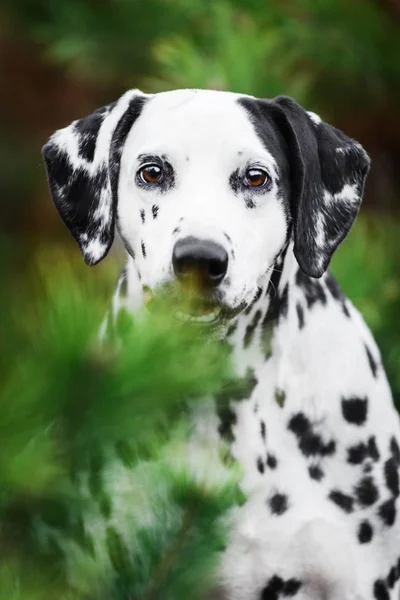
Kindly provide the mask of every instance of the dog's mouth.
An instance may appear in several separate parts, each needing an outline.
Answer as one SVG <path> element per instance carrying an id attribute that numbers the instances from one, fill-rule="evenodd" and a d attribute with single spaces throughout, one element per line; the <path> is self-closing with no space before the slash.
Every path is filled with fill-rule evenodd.
<path id="1" fill-rule="evenodd" d="M 182 323 L 207 327 L 213 327 L 221 325 L 229 321 L 245 309 L 246 305 L 242 303 L 235 308 L 229 307 L 222 302 L 202 296 L 187 296 L 184 298 L 171 294 L 171 291 L 154 294 L 149 288 L 145 288 L 143 291 L 144 304 L 151 310 L 158 304 L 158 300 L 162 301 L 163 297 L 169 304 L 173 306 L 173 314 L 176 320 Z"/>

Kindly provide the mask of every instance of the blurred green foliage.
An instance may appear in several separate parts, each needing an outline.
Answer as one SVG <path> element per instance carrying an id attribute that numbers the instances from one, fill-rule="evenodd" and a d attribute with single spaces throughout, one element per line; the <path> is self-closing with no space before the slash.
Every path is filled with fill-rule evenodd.
<path id="1" fill-rule="evenodd" d="M 119 333 L 126 340 L 122 349 L 115 339 L 108 339 L 99 348 L 98 332 L 105 305 L 96 282 L 81 282 L 80 269 L 54 256 L 52 266 L 40 260 L 41 269 L 35 268 L 35 287 L 25 285 L 23 296 L 18 282 L 1 298 L 0 379 L 0 533 L 1 539 L 0 598 L 20 600 L 102 600 L 134 598 L 199 598 L 211 587 L 226 533 L 220 518 L 242 498 L 237 488 L 238 474 L 235 467 L 211 467 L 211 455 L 192 471 L 186 454 L 189 429 L 188 406 L 220 390 L 222 385 L 235 385 L 226 351 L 221 346 L 193 335 L 185 326 L 177 327 L 168 308 L 151 315 L 136 315 L 134 327 L 129 316 L 119 323 Z M 16 313 L 10 316 L 9 306 L 13 306 Z"/>
<path id="2" fill-rule="evenodd" d="M 385 102 L 398 87 L 400 78 L 398 25 L 390 1 L 357 0 L 208 0 L 63 0 L 53 3 L 44 0 L 5 0 L 2 5 L 8 21 L 22 26 L 30 37 L 41 44 L 51 59 L 64 64 L 75 73 L 95 81 L 112 81 L 123 87 L 144 85 L 149 91 L 174 87 L 209 87 L 267 96 L 285 93 L 323 109 L 325 113 L 342 111 L 357 104 L 357 109 L 364 112 L 381 102 Z"/>

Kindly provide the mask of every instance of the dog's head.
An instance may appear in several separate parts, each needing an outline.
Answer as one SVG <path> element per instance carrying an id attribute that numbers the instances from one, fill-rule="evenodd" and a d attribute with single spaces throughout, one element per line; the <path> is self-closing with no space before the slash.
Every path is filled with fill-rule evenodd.
<path id="1" fill-rule="evenodd" d="M 348 232 L 357 214 L 370 161 L 360 145 L 286 96 L 267 100 L 223 92 L 184 90 L 147 95 L 133 89 L 113 103 L 55 133 L 43 149 L 52 195 L 61 216 L 77 241 L 88 264 L 98 263 L 109 251 L 117 227 L 129 253 L 134 259 L 142 284 L 154 293 L 176 282 L 175 290 L 189 282 L 196 281 L 196 289 L 211 307 L 224 307 L 226 314 L 234 314 L 251 303 L 289 239 L 294 238 L 294 252 L 301 269 L 311 277 L 320 277 L 326 269 L 334 251 Z"/>

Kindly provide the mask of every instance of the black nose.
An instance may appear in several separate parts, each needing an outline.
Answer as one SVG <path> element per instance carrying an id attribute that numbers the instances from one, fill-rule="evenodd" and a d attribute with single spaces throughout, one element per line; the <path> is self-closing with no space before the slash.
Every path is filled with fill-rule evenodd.
<path id="1" fill-rule="evenodd" d="M 228 266 L 228 255 L 225 249 L 217 243 L 210 241 L 197 239 L 193 237 L 188 237 L 178 241 L 174 246 L 172 259 L 174 271 L 177 278 L 181 281 L 192 278 L 199 281 L 202 286 L 210 288 L 215 287 L 220 284 L 226 274 Z"/>

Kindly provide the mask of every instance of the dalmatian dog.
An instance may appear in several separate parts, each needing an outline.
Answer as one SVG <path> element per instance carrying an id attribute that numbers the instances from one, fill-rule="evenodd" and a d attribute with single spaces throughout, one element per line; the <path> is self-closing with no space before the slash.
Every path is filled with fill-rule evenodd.
<path id="1" fill-rule="evenodd" d="M 349 231 L 358 212 L 369 167 L 368 155 L 359 144 L 289 98 L 260 99 L 240 94 L 201 90 L 181 90 L 149 95 L 133 89 L 114 102 L 56 132 L 43 149 L 52 196 L 59 213 L 79 245 L 87 264 L 94 265 L 107 255 L 117 229 L 128 253 L 128 262 L 120 277 L 109 319 L 116 319 L 121 307 L 136 311 L 149 296 L 155 298 L 166 290 L 177 290 L 192 276 L 199 282 L 199 310 L 175 316 L 217 332 L 230 346 L 238 374 L 249 379 L 245 398 L 211 398 L 207 411 L 196 416 L 198 426 L 197 443 L 209 446 L 228 443 L 232 457 L 243 467 L 242 489 L 247 500 L 237 511 L 221 569 L 219 597 L 229 600 L 321 600 L 397 600 L 400 596 L 400 521 L 399 506 L 400 426 L 378 349 L 365 323 L 327 269 L 333 253 Z"/>

